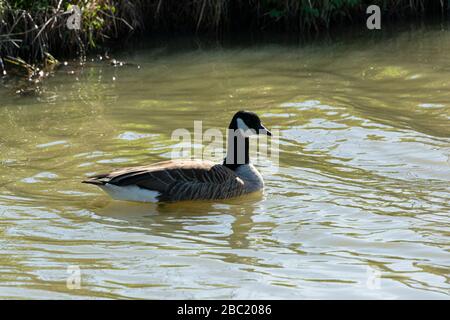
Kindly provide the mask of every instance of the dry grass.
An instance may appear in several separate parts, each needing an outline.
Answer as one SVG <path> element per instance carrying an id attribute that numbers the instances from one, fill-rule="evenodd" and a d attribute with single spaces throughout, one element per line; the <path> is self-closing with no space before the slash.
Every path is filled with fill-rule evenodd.
<path id="1" fill-rule="evenodd" d="M 278 30 L 303 34 L 310 34 L 329 29 L 336 25 L 362 22 L 366 17 L 365 9 L 370 4 L 378 4 L 383 10 L 383 19 L 430 15 L 443 16 L 448 8 L 448 1 L 440 0 L 280 0 L 122 0 L 76 0 L 70 2 L 79 6 L 83 10 L 82 29 L 78 31 L 70 30 L 66 27 L 66 21 L 69 15 L 66 11 L 69 6 L 69 0 L 0 0 L 0 57 L 8 55 L 22 58 L 27 61 L 38 61 L 44 59 L 46 51 L 57 55 L 82 56 L 89 50 L 97 48 L 104 44 L 122 42 L 128 37 L 138 31 L 153 32 L 157 31 L 172 32 L 219 32 L 253 30 Z"/>

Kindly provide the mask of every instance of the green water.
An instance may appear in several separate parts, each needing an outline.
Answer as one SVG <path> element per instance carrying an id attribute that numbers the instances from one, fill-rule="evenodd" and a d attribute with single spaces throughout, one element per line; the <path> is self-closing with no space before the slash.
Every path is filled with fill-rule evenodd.
<path id="1" fill-rule="evenodd" d="M 450 244 L 450 32 L 436 29 L 403 32 L 381 39 L 360 38 L 300 45 L 273 43 L 250 45 L 192 47 L 172 49 L 169 44 L 134 50 L 117 56 L 135 65 L 115 68 L 97 60 L 80 69 L 63 68 L 42 84 L 40 97 L 18 97 L 9 86 L 0 88 L 0 298 L 8 298 L 316 298 L 449 298 Z M 87 176 L 117 168 L 169 159 L 176 141 L 171 140 L 172 131 L 179 128 L 193 129 L 194 121 L 203 121 L 203 128 L 225 128 L 235 111 L 246 108 L 259 114 L 268 128 L 280 130 L 279 164 L 264 158 L 256 164 L 264 176 L 266 187 L 263 193 L 226 201 L 181 203 L 160 206 L 113 201 L 97 187 L 79 183 Z M 69 265 L 81 268 L 81 288 L 69 288 L 66 284 Z"/>

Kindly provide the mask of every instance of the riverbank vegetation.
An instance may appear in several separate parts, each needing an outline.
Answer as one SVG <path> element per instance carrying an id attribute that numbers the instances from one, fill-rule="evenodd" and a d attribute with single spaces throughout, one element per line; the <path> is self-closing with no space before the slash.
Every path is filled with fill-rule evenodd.
<path id="1" fill-rule="evenodd" d="M 84 57 L 86 53 L 124 43 L 131 36 L 139 34 L 157 32 L 195 32 L 199 33 L 212 32 L 219 34 L 250 30 L 263 31 L 281 31 L 302 34 L 314 34 L 340 26 L 349 24 L 364 23 L 367 16 L 366 9 L 369 4 L 378 4 L 382 11 L 383 20 L 414 17 L 421 18 L 428 16 L 443 17 L 447 15 L 448 1 L 440 0 L 433 1 L 419 0 L 243 0 L 239 1 L 235 0 L 99 0 L 0 0 L 0 57 L 19 57 L 29 63 L 42 62 L 50 53 L 55 56 Z M 67 19 L 74 14 L 74 5 L 81 9 L 81 21 L 80 28 L 71 29 L 67 27 Z M 4 67 L 0 59 L 0 67 Z"/>

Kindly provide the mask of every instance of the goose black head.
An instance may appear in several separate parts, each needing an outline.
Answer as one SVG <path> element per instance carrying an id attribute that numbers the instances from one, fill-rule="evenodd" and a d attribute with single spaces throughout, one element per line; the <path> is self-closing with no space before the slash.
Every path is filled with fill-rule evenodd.
<path id="1" fill-rule="evenodd" d="M 229 129 L 236 130 L 240 129 L 248 136 L 255 134 L 264 134 L 270 136 L 273 134 L 266 128 L 264 126 L 261 122 L 260 118 L 253 112 L 247 111 L 238 111 L 233 117 L 229 125 Z"/>

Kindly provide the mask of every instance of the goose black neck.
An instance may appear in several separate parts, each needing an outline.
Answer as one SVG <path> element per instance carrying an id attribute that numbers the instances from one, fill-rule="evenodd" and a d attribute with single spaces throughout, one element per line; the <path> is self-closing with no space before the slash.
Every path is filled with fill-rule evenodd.
<path id="1" fill-rule="evenodd" d="M 242 137 L 230 135 L 228 139 L 227 154 L 222 164 L 232 170 L 236 170 L 240 166 L 245 164 L 249 164 L 249 137 Z"/>

